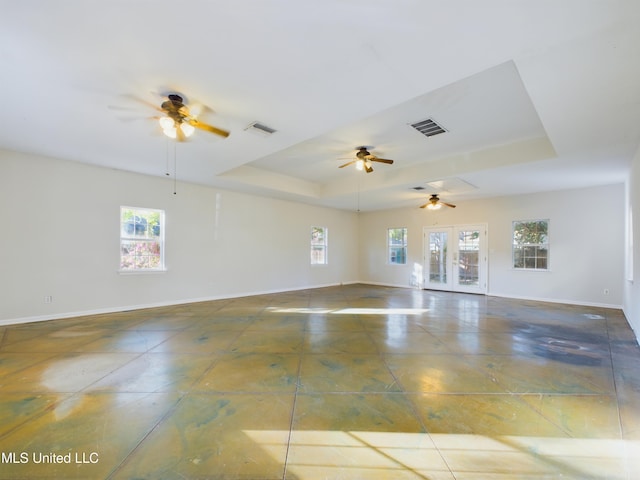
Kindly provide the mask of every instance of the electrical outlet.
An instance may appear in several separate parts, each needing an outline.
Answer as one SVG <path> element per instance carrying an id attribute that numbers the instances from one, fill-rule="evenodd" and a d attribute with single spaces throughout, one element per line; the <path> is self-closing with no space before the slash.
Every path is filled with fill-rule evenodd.
<path id="1" fill-rule="evenodd" d="M 44 297 L 44 303 L 52 303 L 53 299 L 51 295 L 48 295 Z"/>
<path id="2" fill-rule="evenodd" d="M 609 295 L 609 289 L 605 288 L 603 292 L 604 294 L 605 295 Z"/>

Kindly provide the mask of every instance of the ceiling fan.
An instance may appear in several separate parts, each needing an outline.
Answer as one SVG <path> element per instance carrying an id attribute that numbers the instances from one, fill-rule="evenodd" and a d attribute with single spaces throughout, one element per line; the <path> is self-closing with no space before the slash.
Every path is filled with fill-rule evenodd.
<path id="1" fill-rule="evenodd" d="M 429 200 L 426 204 L 420 206 L 420 208 L 427 208 L 431 210 L 435 210 L 439 209 L 444 205 L 451 208 L 455 208 L 457 206 L 449 203 L 443 202 L 439 199 L 439 198 L 437 194 L 432 194 Z"/>
<path id="2" fill-rule="evenodd" d="M 358 170 L 362 170 L 364 169 L 367 173 L 371 173 L 373 171 L 372 162 L 376 162 L 388 164 L 392 164 L 395 162 L 393 160 L 385 159 L 380 158 L 370 153 L 367 149 L 368 148 L 363 146 L 361 147 L 357 147 L 356 159 L 349 162 L 338 167 L 339 168 L 343 168 L 350 165 L 355 164 Z"/>
<path id="3" fill-rule="evenodd" d="M 159 117 L 158 120 L 166 136 L 177 139 L 179 141 L 185 141 L 187 137 L 191 136 L 196 128 L 227 138 L 230 132 L 200 121 L 196 117 L 184 103 L 183 98 L 177 94 L 169 94 L 166 99 L 157 110 L 164 114 L 164 116 Z"/>

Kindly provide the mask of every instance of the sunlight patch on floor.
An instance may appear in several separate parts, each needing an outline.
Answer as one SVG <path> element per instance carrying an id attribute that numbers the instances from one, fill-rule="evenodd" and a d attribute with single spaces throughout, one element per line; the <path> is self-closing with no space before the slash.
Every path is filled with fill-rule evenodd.
<path id="1" fill-rule="evenodd" d="M 334 309 L 318 308 L 296 307 L 279 308 L 275 307 L 268 307 L 267 311 L 275 313 L 291 313 L 314 314 L 327 314 L 366 315 L 421 315 L 429 311 L 429 309 L 419 308 L 350 308 Z"/>
<path id="2" fill-rule="evenodd" d="M 291 436 L 286 470 L 300 480 L 311 480 L 323 478 L 350 478 L 439 479 L 470 478 L 509 475 L 524 478 L 562 474 L 565 478 L 626 480 L 639 470 L 640 442 L 606 439 L 500 436 L 492 437 L 468 434 L 437 434 L 358 431 L 304 431 L 294 430 Z M 282 432 L 263 430 L 244 430 L 245 434 L 265 451 L 277 458 L 278 439 L 282 439 Z"/>

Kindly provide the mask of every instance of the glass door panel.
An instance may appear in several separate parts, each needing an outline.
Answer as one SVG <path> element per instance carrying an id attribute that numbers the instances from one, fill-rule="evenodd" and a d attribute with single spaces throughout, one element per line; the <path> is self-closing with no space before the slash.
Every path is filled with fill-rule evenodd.
<path id="1" fill-rule="evenodd" d="M 446 285 L 448 276 L 447 273 L 450 268 L 447 264 L 448 236 L 448 232 L 444 231 L 438 231 L 429 233 L 429 283 L 444 285 Z"/>
<path id="2" fill-rule="evenodd" d="M 486 267 L 487 263 L 486 248 L 486 226 L 482 225 L 462 226 L 434 227 L 424 228 L 424 234 L 425 243 L 424 288 L 474 293 L 486 293 Z"/>
<path id="3" fill-rule="evenodd" d="M 457 284 L 463 286 L 479 286 L 480 236 L 480 231 L 476 229 L 474 230 L 458 230 L 458 247 L 457 252 L 458 256 L 457 267 Z"/>

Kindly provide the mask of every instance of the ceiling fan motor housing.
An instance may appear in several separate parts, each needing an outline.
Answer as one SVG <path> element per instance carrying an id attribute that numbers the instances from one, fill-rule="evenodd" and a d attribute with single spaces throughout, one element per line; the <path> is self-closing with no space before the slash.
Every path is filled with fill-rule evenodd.
<path id="1" fill-rule="evenodd" d="M 183 102 L 183 98 L 176 94 L 168 94 L 168 100 L 162 103 L 161 107 L 167 114 L 167 116 L 174 120 L 175 124 L 180 124 L 184 122 L 185 118 L 189 116 L 189 114 Z"/>

